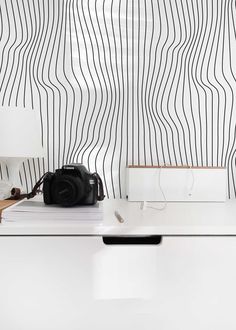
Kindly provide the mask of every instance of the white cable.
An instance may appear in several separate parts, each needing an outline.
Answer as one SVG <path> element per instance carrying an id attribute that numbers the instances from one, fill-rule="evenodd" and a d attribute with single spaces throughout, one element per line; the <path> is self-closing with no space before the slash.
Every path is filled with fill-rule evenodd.
<path id="1" fill-rule="evenodd" d="M 145 201 L 141 202 L 140 208 L 141 210 L 145 210 L 147 208 L 156 209 L 154 210 L 163 211 L 167 206 L 167 202 L 166 197 L 164 193 L 163 189 L 161 185 L 161 174 L 162 166 L 160 166 L 160 169 L 158 173 L 158 185 L 162 195 L 163 199 L 164 202 L 162 207 L 149 206 L 147 201 Z M 163 165 L 166 166 L 166 165 L 167 164 Z"/>
<path id="2" fill-rule="evenodd" d="M 162 195 L 164 202 L 163 206 L 159 207 L 161 208 L 152 206 L 148 206 L 146 207 L 154 209 L 160 211 L 161 211 L 165 209 L 167 205 L 166 197 L 164 193 L 163 189 L 161 185 L 161 177 L 162 167 L 161 165 L 160 170 L 158 174 L 158 185 Z"/>
<path id="3" fill-rule="evenodd" d="M 192 180 L 191 186 L 190 186 L 188 195 L 191 196 L 192 196 L 192 192 L 194 187 L 195 181 L 195 179 L 192 167 L 193 166 L 189 165 L 189 169 L 191 170 Z"/>
<path id="4" fill-rule="evenodd" d="M 145 210 L 147 208 L 151 208 L 160 211 L 164 210 L 167 206 L 167 202 L 166 197 L 161 184 L 161 172 L 163 167 L 167 166 L 171 166 L 172 165 L 164 164 L 164 166 L 160 166 L 160 169 L 158 175 L 158 185 L 162 195 L 164 203 L 162 207 L 158 208 L 159 207 L 149 206 L 147 201 L 145 201 L 141 202 L 140 208 L 141 210 Z M 187 166 L 189 167 L 191 173 L 192 179 L 191 185 L 189 189 L 188 195 L 191 196 L 192 196 L 192 192 L 195 184 L 195 179 L 193 169 L 191 165 Z"/>

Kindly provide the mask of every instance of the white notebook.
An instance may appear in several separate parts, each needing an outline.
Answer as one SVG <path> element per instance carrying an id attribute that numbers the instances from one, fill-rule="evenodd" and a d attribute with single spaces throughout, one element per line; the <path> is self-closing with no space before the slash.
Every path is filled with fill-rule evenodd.
<path id="1" fill-rule="evenodd" d="M 13 205 L 9 207 L 2 212 L 2 222 L 30 222 L 39 221 L 56 222 L 56 221 L 63 222 L 86 222 L 101 222 L 103 218 L 103 205 L 100 201 L 93 205 L 78 205 L 71 207 L 63 207 L 55 204 L 47 205 L 42 201 L 42 197 L 37 196 L 37 197 L 31 200 L 24 199 Z"/>

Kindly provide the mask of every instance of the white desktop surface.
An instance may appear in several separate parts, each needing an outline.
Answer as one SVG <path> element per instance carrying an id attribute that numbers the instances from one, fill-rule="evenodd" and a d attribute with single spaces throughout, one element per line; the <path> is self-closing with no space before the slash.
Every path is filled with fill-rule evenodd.
<path id="1" fill-rule="evenodd" d="M 62 223 L 49 221 L 29 221 L 20 223 L 14 222 L 0 224 L 0 235 L 89 235 L 93 236 L 116 235 L 176 235 L 180 236 L 185 235 L 236 235 L 236 200 L 229 200 L 224 203 L 211 203 L 207 202 L 203 203 L 181 203 L 177 202 L 167 203 L 166 208 L 161 211 L 150 208 L 143 210 L 140 209 L 140 203 L 136 202 L 129 202 L 124 199 L 106 199 L 102 202 L 104 209 L 104 218 L 102 224 L 95 224 L 66 221 Z M 124 219 L 124 223 L 119 223 L 114 214 L 116 210 Z M 148 205 L 156 207 L 164 206 L 160 203 L 148 203 Z"/>

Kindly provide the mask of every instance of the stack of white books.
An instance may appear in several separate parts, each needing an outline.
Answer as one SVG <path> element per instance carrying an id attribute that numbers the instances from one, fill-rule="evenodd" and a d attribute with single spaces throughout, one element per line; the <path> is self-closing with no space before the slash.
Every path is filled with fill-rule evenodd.
<path id="1" fill-rule="evenodd" d="M 17 223 L 37 223 L 41 222 L 50 223 L 57 223 L 67 224 L 72 222 L 75 223 L 77 222 L 86 224 L 91 223 L 102 223 L 103 217 L 103 207 L 102 202 L 98 202 L 93 205 L 78 205 L 71 207 L 64 207 L 54 204 L 50 205 L 46 205 L 43 201 L 41 196 L 37 196 L 30 200 L 24 199 L 2 211 L 2 223 L 16 222 Z"/>

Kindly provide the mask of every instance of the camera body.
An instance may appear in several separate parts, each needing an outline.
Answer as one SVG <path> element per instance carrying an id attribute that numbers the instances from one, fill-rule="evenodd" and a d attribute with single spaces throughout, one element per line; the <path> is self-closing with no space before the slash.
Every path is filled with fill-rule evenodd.
<path id="1" fill-rule="evenodd" d="M 97 200 L 101 200 L 105 197 L 99 199 L 98 192 L 98 177 L 100 176 L 91 173 L 81 164 L 70 164 L 68 165 L 64 165 L 61 169 L 57 169 L 54 173 L 48 172 L 44 178 L 43 185 L 43 192 L 44 200 L 45 204 L 58 204 L 63 206 L 86 205 L 91 205 L 96 204 Z"/>

